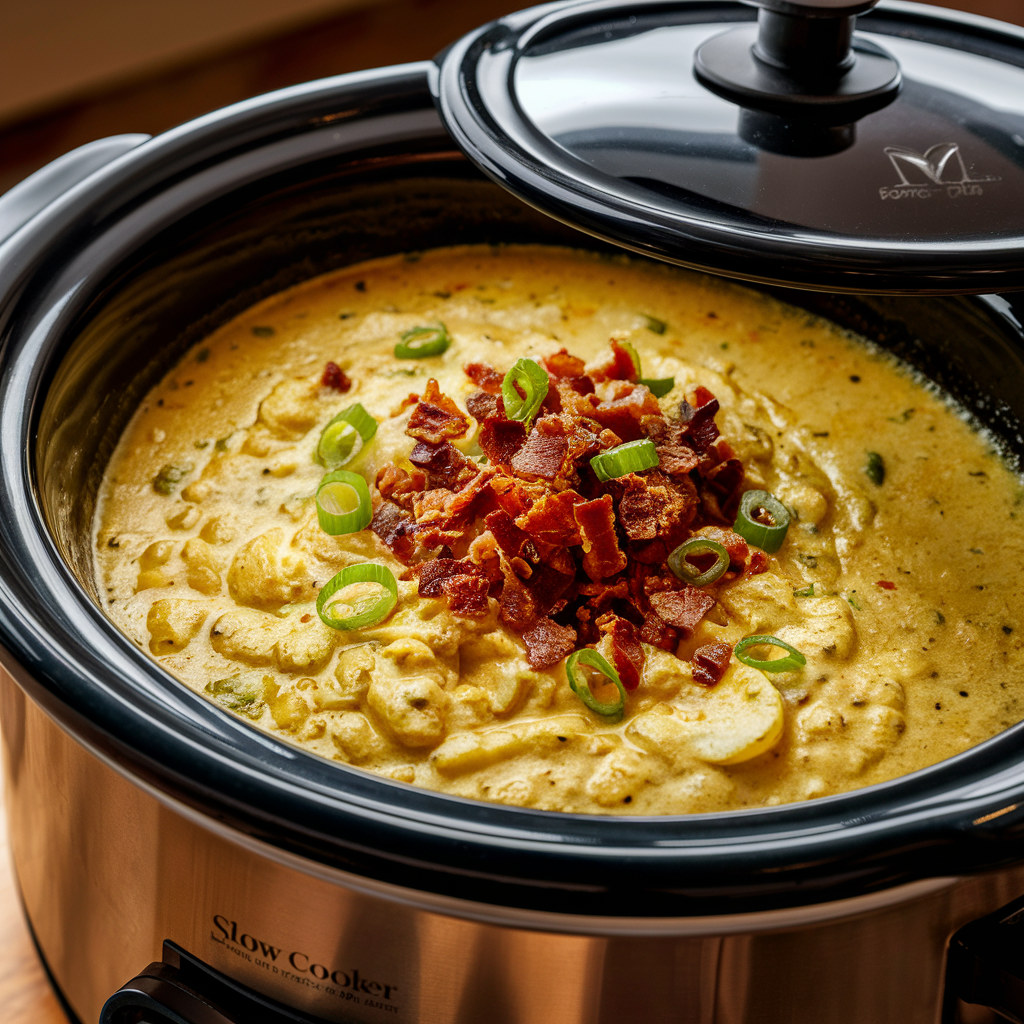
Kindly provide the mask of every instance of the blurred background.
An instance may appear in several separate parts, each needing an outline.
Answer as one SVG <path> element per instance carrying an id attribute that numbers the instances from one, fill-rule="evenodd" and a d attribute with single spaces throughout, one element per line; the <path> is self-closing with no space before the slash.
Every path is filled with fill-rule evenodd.
<path id="1" fill-rule="evenodd" d="M 65 151 L 104 135 L 132 132 L 155 134 L 205 112 L 266 91 L 308 80 L 363 68 L 426 59 L 471 28 L 530 4 L 513 0 L 119 0 L 8 0 L 0 4 L 0 193 Z M 1024 25 L 1024 0 L 936 0 L 938 4 Z"/>

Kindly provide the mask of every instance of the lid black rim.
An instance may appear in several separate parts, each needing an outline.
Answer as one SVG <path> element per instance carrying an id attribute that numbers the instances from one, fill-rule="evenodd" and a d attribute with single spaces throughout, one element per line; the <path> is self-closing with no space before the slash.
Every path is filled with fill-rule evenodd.
<path id="1" fill-rule="evenodd" d="M 366 117 L 383 108 L 365 94 L 376 89 L 394 106 L 427 107 L 426 70 L 422 66 L 324 82 L 290 98 L 277 94 L 221 118 L 204 119 L 133 151 L 9 244 L 0 289 L 3 332 L 0 428 L 22 441 L 0 450 L 0 635 L 8 667 L 28 691 L 69 731 L 101 749 L 129 772 L 219 820 L 293 852 L 372 877 L 434 892 L 518 907 L 625 916 L 672 916 L 814 902 L 883 888 L 922 877 L 997 866 L 1021 856 L 1018 807 L 1024 800 L 1024 770 L 1018 750 L 1023 724 L 963 755 L 891 783 L 811 803 L 714 815 L 637 819 L 560 814 L 489 805 L 424 791 L 321 760 L 262 734 L 190 692 L 130 644 L 88 599 L 56 552 L 39 509 L 31 442 L 48 368 L 62 346 L 59 321 L 26 333 L 24 320 L 47 295 L 57 271 L 44 265 L 58 237 L 73 239 L 82 225 L 111 224 L 133 203 L 125 183 L 144 183 L 150 192 L 208 164 L 240 137 L 254 150 L 269 136 L 267 110 L 281 115 L 272 132 L 301 131 L 345 102 L 363 102 Z M 88 286 L 66 308 L 88 301 Z"/>
<path id="2" fill-rule="evenodd" d="M 461 148 L 482 171 L 519 198 L 552 217 L 603 240 L 669 262 L 757 283 L 854 293 L 977 294 L 1024 288 L 1024 239 L 961 241 L 957 252 L 932 242 L 901 242 L 898 247 L 846 243 L 810 228 L 791 237 L 749 219 L 739 226 L 714 221 L 711 215 L 684 221 L 658 203 L 658 194 L 619 177 L 610 188 L 608 177 L 551 140 L 530 120 L 518 101 L 513 79 L 519 57 L 556 36 L 613 14 L 637 20 L 650 13 L 673 15 L 673 25 L 684 16 L 704 21 L 751 20 L 754 11 L 732 0 L 650 0 L 637 4 L 612 0 L 568 0 L 531 9 L 481 27 L 446 49 L 430 82 L 442 120 Z M 969 37 L 969 52 L 1004 57 L 1011 44 L 1024 62 L 1024 30 L 944 10 L 937 20 L 925 5 L 884 1 L 866 16 L 864 28 L 877 33 L 912 36 L 924 26 L 934 35 L 962 25 Z M 489 68 L 482 87 L 481 58 L 502 63 L 501 74 Z M 971 265 L 953 269 L 955 256 L 970 253 Z"/>

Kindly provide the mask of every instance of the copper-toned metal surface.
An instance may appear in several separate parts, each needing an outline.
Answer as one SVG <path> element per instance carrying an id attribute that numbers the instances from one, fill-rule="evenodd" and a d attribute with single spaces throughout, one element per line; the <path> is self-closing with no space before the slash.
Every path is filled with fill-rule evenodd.
<path id="1" fill-rule="evenodd" d="M 853 900 L 831 906 L 832 919 L 802 926 L 788 911 L 749 916 L 746 933 L 732 934 L 719 918 L 702 935 L 695 919 L 677 922 L 675 935 L 563 935 L 528 927 L 504 927 L 453 916 L 476 911 L 450 899 L 450 914 L 418 909 L 416 894 L 369 883 L 356 892 L 341 872 L 295 861 L 166 802 L 128 780 L 66 735 L 3 673 L 1 682 L 7 808 L 19 881 L 40 945 L 61 988 L 82 1021 L 95 1021 L 104 999 L 160 954 L 168 938 L 222 972 L 266 995 L 329 1020 L 431 1024 L 617 1024 L 626 1019 L 693 1024 L 752 1024 L 756 1021 L 812 1020 L 819 1024 L 859 1024 L 864 1021 L 936 1024 L 939 1010 L 945 943 L 957 926 L 1004 903 L 1024 889 L 1024 869 L 967 880 L 911 886 L 867 905 Z M 808 984 L 812 978 L 843 978 L 840 985 Z M 551 928 L 550 915 L 536 915 L 538 928 Z"/>

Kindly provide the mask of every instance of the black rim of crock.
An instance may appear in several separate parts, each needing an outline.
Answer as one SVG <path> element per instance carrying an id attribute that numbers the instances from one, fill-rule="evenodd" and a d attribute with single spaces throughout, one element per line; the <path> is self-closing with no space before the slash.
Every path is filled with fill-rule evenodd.
<path id="1" fill-rule="evenodd" d="M 850 293 L 976 294 L 1024 288 L 1024 238 L 988 246 L 978 240 L 952 247 L 930 242 L 894 242 L 889 245 L 832 237 L 821 231 L 744 221 L 741 215 L 717 220 L 695 211 L 685 222 L 647 189 L 606 175 L 562 148 L 533 125 L 516 100 L 514 78 L 518 55 L 566 33 L 578 32 L 595 23 L 627 25 L 629 18 L 677 24 L 748 21 L 757 17 L 754 9 L 736 0 L 561 0 L 512 14 L 469 33 L 438 56 L 439 69 L 430 82 L 444 124 L 458 144 L 480 170 L 521 199 L 545 213 L 595 237 L 665 261 L 760 284 L 784 285 L 798 280 L 803 288 Z M 987 19 L 919 4 L 883 1 L 858 22 L 862 30 L 950 46 L 1024 67 L 1024 29 Z M 497 101 L 482 91 L 477 71 L 484 54 L 502 54 L 506 63 Z"/>
<path id="2" fill-rule="evenodd" d="M 330 79 L 258 98 L 184 125 L 131 151 L 50 206 L 0 252 L 0 530 L 0 635 L 6 666 L 30 696 L 69 732 L 101 751 L 130 774 L 220 822 L 300 856 L 412 889 L 510 907 L 602 916 L 667 917 L 748 911 L 845 898 L 919 879 L 1003 866 L 1024 855 L 1024 760 L 1019 749 L 1024 723 L 957 757 L 887 784 L 806 803 L 720 814 L 642 818 L 561 814 L 488 804 L 429 792 L 320 759 L 263 733 L 186 689 L 120 634 L 87 596 L 60 557 L 41 515 L 35 472 L 34 433 L 49 373 L 68 343 L 61 330 L 88 301 L 91 281 L 64 282 L 64 305 L 47 301 L 70 253 L 163 190 L 239 153 L 250 154 L 258 167 L 260 147 L 289 136 L 301 137 L 346 110 L 348 124 L 431 107 L 423 63 Z"/>

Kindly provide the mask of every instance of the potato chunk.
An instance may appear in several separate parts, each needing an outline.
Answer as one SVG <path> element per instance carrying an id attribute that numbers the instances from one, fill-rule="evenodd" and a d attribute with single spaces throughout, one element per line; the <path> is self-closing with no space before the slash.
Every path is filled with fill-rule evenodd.
<path id="1" fill-rule="evenodd" d="M 202 602 L 177 599 L 164 599 L 154 602 L 147 615 L 147 627 L 151 636 L 149 647 L 152 653 L 156 655 L 175 653 L 182 650 L 199 632 L 208 612 L 208 606 Z"/>
<path id="2" fill-rule="evenodd" d="M 447 695 L 431 676 L 417 675 L 394 678 L 374 679 L 369 685 L 368 698 L 369 705 L 385 722 L 401 743 L 411 747 L 431 746 L 443 739 L 446 729 L 445 719 L 449 701 Z"/>
<path id="3" fill-rule="evenodd" d="M 270 615 L 247 609 L 236 609 L 220 616 L 215 622 L 211 630 L 211 643 L 214 650 L 230 660 L 240 660 L 253 665 L 271 665 L 275 659 L 275 648 L 280 635 L 280 622 Z"/>
<path id="4" fill-rule="evenodd" d="M 315 597 L 304 561 L 285 548 L 285 534 L 281 528 L 273 528 L 244 545 L 237 553 L 228 571 L 228 588 L 233 599 L 239 604 L 260 608 L 270 608 Z"/>
<path id="5" fill-rule="evenodd" d="M 280 382 L 262 402 L 259 408 L 258 420 L 267 426 L 272 433 L 284 440 L 298 440 L 316 424 L 319 416 L 317 405 L 317 385 L 303 379 L 291 379 Z"/>
<path id="6" fill-rule="evenodd" d="M 275 659 L 282 672 L 302 672 L 315 673 L 320 671 L 329 660 L 340 638 L 339 633 L 327 626 L 317 617 L 313 617 L 308 623 L 297 622 L 275 645 Z M 296 617 L 294 612 L 290 618 Z"/>
<path id="7" fill-rule="evenodd" d="M 191 538 L 183 547 L 182 556 L 187 568 L 186 580 L 189 587 L 203 594 L 213 595 L 221 591 L 221 577 L 209 545 L 199 538 Z"/>
<path id="8" fill-rule="evenodd" d="M 432 761 L 439 771 L 452 775 L 477 770 L 528 752 L 534 753 L 559 749 L 573 738 L 590 731 L 587 721 L 578 715 L 560 715 L 532 722 L 526 722 L 484 732 L 462 732 L 449 737 L 433 754 Z"/>
<path id="9" fill-rule="evenodd" d="M 695 691 L 672 706 L 664 705 L 639 715 L 628 726 L 627 735 L 643 748 L 662 755 L 672 762 L 687 756 L 714 764 L 730 765 L 749 760 L 771 749 L 780 738 L 783 726 L 783 703 L 780 693 L 761 672 L 741 664 L 733 664 L 727 670 L 722 680 L 712 689 L 699 693 Z"/>

